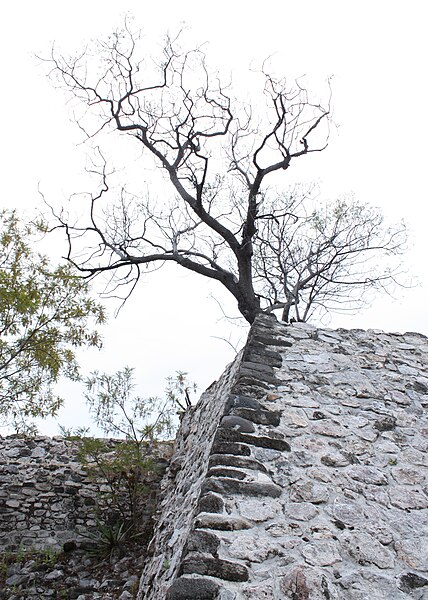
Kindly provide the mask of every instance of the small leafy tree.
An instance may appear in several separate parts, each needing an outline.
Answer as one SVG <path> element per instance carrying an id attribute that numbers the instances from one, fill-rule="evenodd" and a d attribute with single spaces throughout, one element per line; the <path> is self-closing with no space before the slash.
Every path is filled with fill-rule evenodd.
<path id="1" fill-rule="evenodd" d="M 55 415 L 63 400 L 54 393 L 54 385 L 62 375 L 76 381 L 80 376 L 75 353 L 78 348 L 84 346 L 101 346 L 99 331 L 91 328 L 91 323 L 100 324 L 105 320 L 104 308 L 90 297 L 88 283 L 75 275 L 70 265 L 51 266 L 47 257 L 33 250 L 37 235 L 34 226 L 20 222 L 15 211 L 2 210 L 0 214 L 0 418 L 5 422 L 12 421 L 18 430 L 27 427 L 29 417 Z"/>
<path id="2" fill-rule="evenodd" d="M 146 399 L 134 394 L 135 388 L 133 369 L 126 367 L 112 375 L 93 372 L 86 380 L 86 397 L 93 420 L 106 434 L 123 440 L 108 440 L 85 438 L 81 441 L 80 458 L 95 479 L 106 484 L 109 492 L 99 494 L 98 505 L 101 540 L 112 545 L 117 542 L 117 533 L 121 538 L 121 542 L 125 542 L 142 533 L 147 526 L 143 516 L 144 504 L 143 499 L 150 491 L 146 479 L 155 469 L 154 463 L 145 450 L 147 443 L 151 445 L 158 440 L 172 435 L 176 426 L 177 407 L 184 409 L 190 405 L 190 394 L 197 386 L 188 382 L 185 372 L 178 372 L 175 377 L 168 377 L 164 400 L 154 397 Z"/>

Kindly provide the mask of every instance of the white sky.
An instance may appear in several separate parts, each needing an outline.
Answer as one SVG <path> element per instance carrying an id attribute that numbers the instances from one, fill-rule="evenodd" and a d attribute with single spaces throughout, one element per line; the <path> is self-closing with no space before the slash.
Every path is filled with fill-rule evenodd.
<path id="1" fill-rule="evenodd" d="M 427 309 L 428 274 L 426 245 L 427 211 L 426 173 L 428 121 L 426 115 L 428 99 L 425 1 L 363 0 L 356 2 L 336 0 L 293 2 L 286 0 L 251 4 L 247 1 L 171 2 L 76 0 L 72 3 L 26 0 L 5 5 L 2 12 L 1 60 L 2 172 L 3 206 L 31 210 L 38 202 L 37 183 L 58 202 L 72 192 L 85 164 L 84 148 L 76 146 L 82 135 L 69 119 L 63 95 L 52 87 L 32 54 L 47 54 L 53 41 L 67 52 L 79 49 L 88 39 L 104 36 L 122 23 L 125 12 L 133 13 L 136 25 L 143 27 L 156 40 L 168 30 L 174 32 L 184 23 L 190 27 L 187 39 L 210 43 L 206 49 L 211 64 L 235 70 L 238 77 L 246 73 L 250 64 L 273 54 L 275 63 L 290 77 L 306 74 L 309 81 L 321 86 L 328 76 L 333 75 L 334 120 L 338 126 L 326 151 L 290 167 L 294 179 L 320 180 L 322 195 L 331 198 L 353 190 L 359 200 L 378 205 L 391 220 L 406 219 L 412 231 L 412 248 L 407 257 L 411 272 L 419 277 L 420 286 L 398 293 L 398 299 L 380 298 L 371 309 L 354 317 L 333 317 L 330 326 L 380 328 L 389 331 L 419 331 L 428 335 Z M 173 267 L 166 273 L 161 272 L 144 281 L 116 320 L 112 318 L 104 333 L 105 341 L 103 352 L 85 352 L 80 360 L 86 373 L 95 368 L 114 371 L 125 365 L 135 367 L 141 394 L 160 394 L 164 378 L 177 370 L 187 370 L 202 390 L 216 378 L 234 355 L 232 349 L 212 336 L 228 337 L 230 329 L 209 293 L 215 293 L 233 314 L 235 305 L 217 286 Z M 68 427 L 87 423 L 78 385 L 63 388 L 69 400 L 59 420 Z M 55 423 L 43 423 L 39 429 L 51 436 L 59 431 Z M 239 332 L 233 331 L 232 340 L 239 338 Z"/>

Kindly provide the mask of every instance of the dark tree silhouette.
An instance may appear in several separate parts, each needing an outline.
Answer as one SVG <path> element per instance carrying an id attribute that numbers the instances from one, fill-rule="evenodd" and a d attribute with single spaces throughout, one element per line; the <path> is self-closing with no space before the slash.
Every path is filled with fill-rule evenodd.
<path id="1" fill-rule="evenodd" d="M 302 296 L 303 287 L 292 297 L 276 271 L 275 276 L 279 287 L 276 295 L 271 287 L 270 270 L 273 264 L 269 253 L 274 251 L 270 233 L 277 235 L 275 210 L 270 220 L 264 207 L 271 203 L 268 182 L 276 184 L 295 160 L 326 148 L 328 139 L 329 108 L 311 100 L 306 89 L 297 81 L 291 87 L 262 68 L 263 85 L 261 97 L 251 105 L 238 102 L 216 74 L 209 70 L 204 54 L 199 48 L 185 53 L 179 50 L 178 40 L 167 38 L 159 60 L 149 58 L 142 46 L 144 39 L 126 26 L 106 40 L 86 49 L 77 57 L 67 58 L 53 51 L 49 60 L 56 83 L 70 92 L 78 123 L 89 140 L 103 139 L 104 133 L 127 134 L 141 149 L 140 163 L 147 169 L 157 164 L 165 176 L 166 184 L 159 193 L 165 196 L 157 203 L 154 192 L 135 196 L 126 188 L 110 187 L 112 178 L 100 147 L 92 170 L 100 176 L 99 190 L 90 197 L 87 216 L 74 220 L 64 211 L 55 214 L 68 237 L 68 259 L 87 277 L 111 272 L 116 286 L 128 285 L 127 294 L 133 289 L 142 274 L 167 262 L 173 262 L 200 275 L 219 281 L 236 299 L 240 313 L 251 323 L 259 311 L 273 308 L 275 304 L 291 304 L 283 313 L 286 318 Z M 282 245 L 279 251 L 283 258 L 286 246 Z M 285 269 L 288 263 L 281 259 Z"/>
<path id="2" fill-rule="evenodd" d="M 406 226 L 402 223 L 392 227 L 385 227 L 383 215 L 376 209 L 357 202 L 351 197 L 328 203 L 313 205 L 311 189 L 295 188 L 286 195 L 264 204 L 264 214 L 259 214 L 259 226 L 254 246 L 254 283 L 267 312 L 281 308 L 283 321 L 306 321 L 316 313 L 320 316 L 328 312 L 356 311 L 366 303 L 370 291 L 379 290 L 388 292 L 401 280 L 403 274 L 396 259 L 405 250 L 407 237 Z"/>

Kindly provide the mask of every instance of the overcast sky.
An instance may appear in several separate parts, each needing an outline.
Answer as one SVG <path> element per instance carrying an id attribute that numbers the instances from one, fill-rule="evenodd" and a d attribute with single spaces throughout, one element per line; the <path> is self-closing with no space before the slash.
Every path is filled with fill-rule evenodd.
<path id="1" fill-rule="evenodd" d="M 328 150 L 296 166 L 292 178 L 319 181 L 323 197 L 332 198 L 352 190 L 359 200 L 379 206 L 393 222 L 405 218 L 412 232 L 411 247 L 406 259 L 411 272 L 420 279 L 418 287 L 398 292 L 396 302 L 388 297 L 379 298 L 372 308 L 354 317 L 333 316 L 328 326 L 379 328 L 388 331 L 417 331 L 428 334 L 427 298 L 428 278 L 426 242 L 427 214 L 427 112 L 428 100 L 425 1 L 400 2 L 383 0 L 290 2 L 286 0 L 251 4 L 240 0 L 211 2 L 165 2 L 80 0 L 69 3 L 41 0 L 37 3 L 26 0 L 3 7 L 1 44 L 2 186 L 4 207 L 18 207 L 30 212 L 38 202 L 37 184 L 58 203 L 73 191 L 86 162 L 79 129 L 71 122 L 64 96 L 51 86 L 34 54 L 47 54 L 53 41 L 67 52 L 79 49 L 90 39 L 106 36 L 113 29 L 121 25 L 125 13 L 133 13 L 136 23 L 154 39 L 188 25 L 187 39 L 196 43 L 209 42 L 206 49 L 211 64 L 233 70 L 237 79 L 248 71 L 249 67 L 270 55 L 289 77 L 305 75 L 313 85 L 321 85 L 333 75 L 334 128 Z M 160 394 L 164 378 L 177 370 L 187 370 L 202 390 L 218 376 L 234 354 L 226 343 L 215 338 L 232 336 L 234 342 L 241 335 L 222 319 L 216 302 L 209 297 L 213 293 L 225 306 L 228 313 L 237 315 L 233 303 L 219 288 L 173 267 L 144 281 L 116 320 L 112 317 L 104 333 L 105 343 L 102 353 L 85 352 L 81 361 L 86 373 L 95 368 L 113 371 L 125 365 L 134 366 L 142 394 Z M 68 426 L 86 423 L 79 387 L 67 386 L 64 392 L 70 397 L 59 421 Z M 47 423 L 39 428 L 49 434 L 57 433 L 57 424 Z M 60 255 L 60 247 L 50 249 Z"/>

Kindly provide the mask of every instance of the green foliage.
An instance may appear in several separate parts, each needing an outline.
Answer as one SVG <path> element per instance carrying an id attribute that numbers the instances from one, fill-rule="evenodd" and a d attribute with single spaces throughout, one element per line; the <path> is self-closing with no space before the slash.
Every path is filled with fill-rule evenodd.
<path id="1" fill-rule="evenodd" d="M 95 481 L 103 482 L 103 492 L 99 494 L 97 508 L 99 515 L 99 520 L 110 525 L 115 524 L 118 520 L 137 530 L 141 523 L 141 516 L 140 512 L 141 501 L 149 490 L 143 482 L 143 475 L 155 469 L 152 460 L 145 458 L 139 445 L 133 440 L 125 440 L 112 446 L 108 441 L 94 438 L 84 438 L 81 443 L 79 458 Z"/>
<path id="2" fill-rule="evenodd" d="M 93 421 L 107 434 L 131 440 L 138 448 L 145 441 L 171 437 L 174 432 L 176 422 L 177 406 L 186 411 L 186 405 L 190 407 L 190 393 L 196 390 L 196 385 L 188 382 L 186 373 L 178 371 L 175 377 L 167 377 L 167 386 L 164 400 L 157 397 L 143 398 L 134 394 L 135 387 L 134 378 L 134 369 L 126 367 L 112 375 L 94 372 L 85 380 L 86 388 L 86 398 Z"/>
<path id="3" fill-rule="evenodd" d="M 190 394 L 197 386 L 187 381 L 186 373 L 177 372 L 176 377 L 169 377 L 164 400 L 153 397 L 145 399 L 134 394 L 135 388 L 133 369 L 126 367 L 112 375 L 94 372 L 86 380 L 86 397 L 93 420 L 106 433 L 122 440 L 107 440 L 83 437 L 79 438 L 79 433 L 87 434 L 87 429 L 80 429 L 74 437 L 72 431 L 63 429 L 69 438 L 78 438 L 80 446 L 79 457 L 94 480 L 102 484 L 97 502 L 98 524 L 98 531 L 95 535 L 96 547 L 101 554 L 111 554 L 120 545 L 126 541 L 132 541 L 136 535 L 141 535 L 146 525 L 142 513 L 144 496 L 151 491 L 146 482 L 148 477 L 156 468 L 152 460 L 147 458 L 146 448 L 147 444 L 153 445 L 159 438 L 170 436 L 174 431 L 177 420 L 177 407 L 184 409 L 184 402 L 190 406 Z"/>
<path id="4" fill-rule="evenodd" d="M 190 383 L 187 379 L 187 373 L 181 371 L 177 371 L 175 377 L 168 377 L 167 380 L 166 396 L 171 403 L 179 406 L 184 411 L 191 407 L 191 400 L 190 398 L 191 394 L 196 392 L 198 386 L 194 383 Z M 182 403 L 184 399 L 185 404 Z"/>
<path id="5" fill-rule="evenodd" d="M 53 387 L 61 375 L 76 381 L 80 377 L 75 352 L 81 346 L 101 346 L 100 334 L 91 328 L 91 323 L 99 324 L 105 321 L 104 309 L 90 297 L 88 283 L 74 274 L 70 265 L 60 265 L 53 268 L 46 257 L 33 250 L 36 239 L 35 227 L 20 222 L 15 211 L 0 211 L 0 415 L 4 420 L 10 418 L 18 430 L 24 428 L 29 417 L 55 415 L 63 401 L 54 394 Z"/>
<path id="6" fill-rule="evenodd" d="M 118 521 L 113 524 L 104 523 L 97 519 L 97 531 L 88 536 L 92 546 L 89 549 L 89 553 L 101 559 L 107 558 L 111 559 L 119 557 L 129 543 L 137 540 L 141 535 L 141 533 L 136 533 L 133 525 L 128 526 L 122 521 Z"/>

